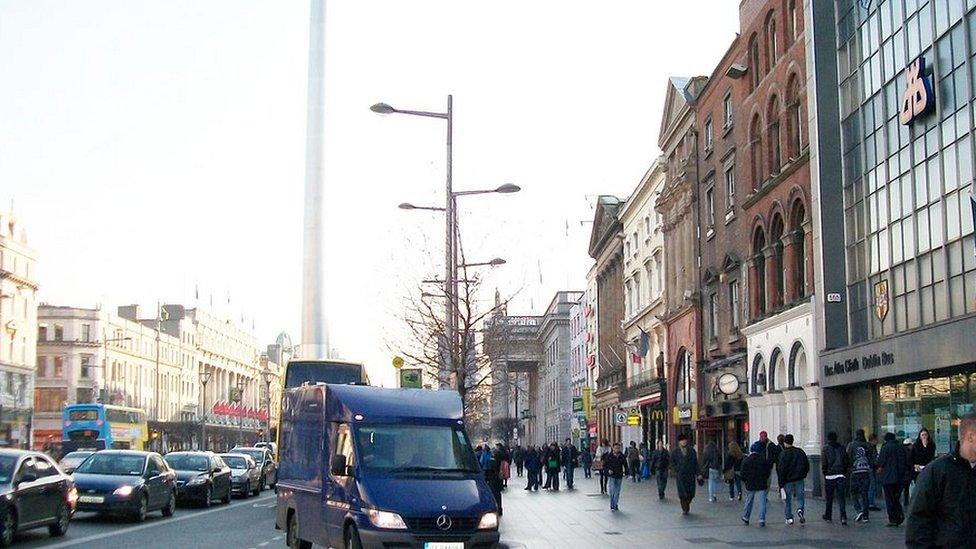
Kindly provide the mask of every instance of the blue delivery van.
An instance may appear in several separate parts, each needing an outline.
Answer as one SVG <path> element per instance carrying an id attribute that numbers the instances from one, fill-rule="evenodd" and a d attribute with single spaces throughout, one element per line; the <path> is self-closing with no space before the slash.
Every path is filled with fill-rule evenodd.
<path id="1" fill-rule="evenodd" d="M 286 542 L 290 547 L 309 548 L 313 543 L 328 547 L 360 548 L 385 547 L 432 549 L 487 549 L 496 547 L 499 539 L 497 507 L 476 460 L 464 428 L 461 402 L 457 392 L 413 389 L 388 389 L 364 386 L 321 384 L 289 388 L 283 397 L 281 413 L 276 528 L 286 530 Z"/>

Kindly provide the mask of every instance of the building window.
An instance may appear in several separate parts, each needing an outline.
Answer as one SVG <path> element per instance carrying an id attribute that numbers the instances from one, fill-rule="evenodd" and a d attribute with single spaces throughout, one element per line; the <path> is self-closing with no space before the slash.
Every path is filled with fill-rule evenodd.
<path id="1" fill-rule="evenodd" d="M 653 264 L 655 272 L 655 285 L 657 296 L 661 295 L 663 291 L 663 265 L 661 251 L 654 252 Z"/>
<path id="2" fill-rule="evenodd" d="M 719 319 L 719 312 L 718 297 L 717 293 L 711 293 L 709 296 L 710 332 L 711 340 L 717 340 L 719 331 L 718 327 Z"/>
<path id="3" fill-rule="evenodd" d="M 47 357 L 41 356 L 37 356 L 37 373 L 38 377 L 47 377 Z"/>
<path id="4" fill-rule="evenodd" d="M 735 203 L 735 181 L 734 166 L 728 166 L 724 173 L 725 186 L 727 201 L 727 210 L 732 210 Z"/>
<path id="5" fill-rule="evenodd" d="M 54 357 L 54 366 L 53 377 L 54 377 L 59 379 L 63 377 L 64 363 L 64 357 Z"/>
<path id="6" fill-rule="evenodd" d="M 650 262 L 645 264 L 645 271 L 647 283 L 648 290 L 649 302 L 655 300 L 657 295 L 657 290 L 654 286 L 654 274 L 652 271 L 652 266 Z"/>
<path id="7" fill-rule="evenodd" d="M 766 310 L 766 286 L 764 249 L 766 246 L 764 231 L 760 228 L 756 230 L 753 245 L 753 267 L 755 271 L 756 288 L 751 289 L 754 293 L 754 299 L 755 307 L 752 313 L 757 316 L 764 314 Z"/>
<path id="8" fill-rule="evenodd" d="M 640 287 L 640 272 L 634 274 L 633 283 L 635 308 L 634 313 L 635 313 L 641 310 L 643 306 L 642 301 L 642 297 Z"/>
<path id="9" fill-rule="evenodd" d="M 783 242 L 784 226 L 782 217 L 778 213 L 773 216 L 770 232 L 770 239 L 769 243 L 772 250 L 772 257 L 774 269 L 773 289 L 772 302 L 769 304 L 774 308 L 781 306 L 783 304 L 785 289 L 785 275 L 784 270 L 788 269 L 792 271 L 792 265 L 783 265 Z"/>
<path id="10" fill-rule="evenodd" d="M 87 324 L 82 324 L 82 336 L 81 340 L 87 342 L 91 341 L 91 325 Z"/>
<path id="11" fill-rule="evenodd" d="M 63 339 L 64 333 L 63 326 L 59 325 L 55 325 L 54 328 L 54 341 L 63 341 Z"/>
<path id="12" fill-rule="evenodd" d="M 788 5 L 788 10 L 787 14 L 789 29 L 789 42 L 792 44 L 796 39 L 799 29 L 799 25 L 798 14 L 796 6 L 796 0 L 789 0 Z"/>
<path id="13" fill-rule="evenodd" d="M 738 281 L 733 281 L 728 284 L 730 307 L 730 325 L 733 331 L 738 331 L 739 327 L 739 315 L 738 313 L 740 304 L 739 301 L 739 290 Z"/>
<path id="14" fill-rule="evenodd" d="M 801 148 L 802 122 L 802 115 L 800 101 L 798 79 L 796 75 L 792 75 L 787 87 L 787 123 L 788 153 L 792 160 L 799 157 Z"/>
<path id="15" fill-rule="evenodd" d="M 767 19 L 766 26 L 767 64 L 765 68 L 767 73 L 775 66 L 777 59 L 777 55 L 778 49 L 777 44 L 776 27 L 774 13 L 771 12 Z"/>
<path id="16" fill-rule="evenodd" d="M 709 230 L 713 229 L 715 223 L 714 206 L 714 187 L 709 187 L 706 191 L 705 199 L 706 203 L 706 215 L 707 227 Z"/>
<path id="17" fill-rule="evenodd" d="M 754 189 L 758 189 L 765 178 L 762 172 L 761 141 L 760 118 L 758 112 L 753 118 L 750 127 L 750 135 L 749 140 L 752 183 Z"/>
<path id="18" fill-rule="evenodd" d="M 711 118 L 705 120 L 703 134 L 704 132 L 704 149 L 706 153 L 712 150 L 713 146 L 712 126 L 712 122 Z"/>
<path id="19" fill-rule="evenodd" d="M 749 57 L 747 70 L 750 75 L 750 91 L 754 91 L 758 87 L 760 78 L 760 62 L 758 41 L 756 34 L 753 34 L 749 41 L 748 50 L 748 55 Z"/>
<path id="20" fill-rule="evenodd" d="M 638 233 L 635 231 L 632 236 L 633 238 L 633 256 L 637 256 L 639 252 L 639 242 Z"/>
<path id="21" fill-rule="evenodd" d="M 793 266 L 793 280 L 795 296 L 801 298 L 807 296 L 806 279 L 806 265 L 807 259 L 806 254 L 805 231 L 803 226 L 805 222 L 805 207 L 801 199 L 797 199 L 794 203 L 791 213 L 791 230 L 794 240 L 793 244 L 795 249 L 793 256 L 795 263 Z"/>
<path id="22" fill-rule="evenodd" d="M 731 91 L 726 93 L 723 99 L 723 128 L 730 128 L 733 124 L 733 112 L 732 95 Z"/>
<path id="23" fill-rule="evenodd" d="M 90 372 L 92 356 L 90 355 L 83 355 L 81 361 L 81 365 L 80 374 L 81 378 L 86 379 L 90 378 Z"/>
<path id="24" fill-rule="evenodd" d="M 625 293 L 626 297 L 626 303 L 627 315 L 630 316 L 633 314 L 634 307 L 633 302 L 633 289 L 632 282 L 628 281 L 626 284 L 626 289 Z"/>
<path id="25" fill-rule="evenodd" d="M 38 341 L 44 342 L 48 340 L 48 334 L 47 336 L 48 330 L 47 325 L 39 325 L 38 330 Z"/>
<path id="26" fill-rule="evenodd" d="M 768 139 L 769 173 L 774 174 L 779 173 L 782 164 L 780 136 L 779 109 L 778 98 L 774 95 L 771 99 L 767 116 L 769 123 Z"/>

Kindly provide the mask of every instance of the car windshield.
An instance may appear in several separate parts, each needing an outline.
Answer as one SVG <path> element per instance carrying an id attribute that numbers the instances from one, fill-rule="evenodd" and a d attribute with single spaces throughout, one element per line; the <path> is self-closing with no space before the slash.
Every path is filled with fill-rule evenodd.
<path id="1" fill-rule="evenodd" d="M 209 459 L 205 456 L 182 454 L 172 454 L 165 456 L 164 460 L 169 464 L 172 469 L 182 471 L 197 471 L 204 472 L 209 469 Z"/>
<path id="2" fill-rule="evenodd" d="M 475 472 L 480 471 L 465 432 L 456 426 L 405 425 L 358 425 L 356 431 L 356 441 L 361 465 L 367 470 L 385 472 Z"/>
<path id="3" fill-rule="evenodd" d="M 235 449 L 234 452 L 237 453 L 246 454 L 256 461 L 259 464 L 263 463 L 265 454 L 265 450 L 255 449 L 250 450 L 246 449 Z"/>
<path id="4" fill-rule="evenodd" d="M 18 457 L 7 455 L 0 455 L 0 484 L 5 484 L 10 483 L 13 475 L 14 468 L 17 462 Z"/>
<path id="5" fill-rule="evenodd" d="M 61 460 L 61 464 L 66 465 L 77 465 L 83 462 L 86 458 L 92 454 L 92 452 L 72 452 L 65 455 Z"/>
<path id="6" fill-rule="evenodd" d="M 221 456 L 223 460 L 227 465 L 233 469 L 247 469 L 247 463 L 245 458 L 236 456 Z"/>
<path id="7" fill-rule="evenodd" d="M 133 476 L 139 476 L 143 473 L 145 462 L 145 457 L 136 455 L 96 453 L 89 458 L 75 471 L 79 473 L 112 475 Z"/>

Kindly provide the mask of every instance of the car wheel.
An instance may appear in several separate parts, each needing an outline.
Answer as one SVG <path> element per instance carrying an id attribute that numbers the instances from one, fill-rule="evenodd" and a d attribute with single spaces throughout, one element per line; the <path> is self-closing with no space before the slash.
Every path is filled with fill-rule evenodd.
<path id="1" fill-rule="evenodd" d="M 50 536 L 55 537 L 61 537 L 66 534 L 70 523 L 70 510 L 67 504 L 61 503 L 58 509 L 57 522 L 48 527 Z"/>
<path id="2" fill-rule="evenodd" d="M 289 518 L 286 535 L 287 546 L 292 549 L 311 549 L 312 543 L 298 538 L 298 525 L 297 512 L 293 512 Z"/>
<path id="3" fill-rule="evenodd" d="M 170 517 L 174 515 L 176 508 L 176 497 L 174 492 L 171 492 L 167 505 L 161 510 L 164 517 Z"/>
<path id="4" fill-rule="evenodd" d="M 148 505 L 147 496 L 144 494 L 140 496 L 140 501 L 138 509 L 134 512 L 133 518 L 135 522 L 145 522 L 148 511 Z"/>
<path id="5" fill-rule="evenodd" d="M 358 530 L 355 525 L 351 525 L 346 529 L 345 541 L 344 545 L 345 549 L 362 549 L 362 544 L 358 532 Z"/>
<path id="6" fill-rule="evenodd" d="M 8 547 L 13 544 L 16 533 L 17 525 L 17 517 L 14 511 L 11 510 L 3 515 L 2 523 L 0 523 L 0 547 Z"/>
<path id="7" fill-rule="evenodd" d="M 207 486 L 204 497 L 201 505 L 205 508 L 209 508 L 211 505 L 213 493 L 212 492 L 212 487 Z"/>
<path id="8" fill-rule="evenodd" d="M 257 484 L 251 494 L 252 495 L 256 497 L 260 495 L 261 488 L 261 484 Z"/>
<path id="9" fill-rule="evenodd" d="M 226 489 L 226 492 L 224 496 L 221 500 L 223 504 L 228 504 L 231 502 L 232 496 L 232 490 L 230 485 L 228 485 Z"/>

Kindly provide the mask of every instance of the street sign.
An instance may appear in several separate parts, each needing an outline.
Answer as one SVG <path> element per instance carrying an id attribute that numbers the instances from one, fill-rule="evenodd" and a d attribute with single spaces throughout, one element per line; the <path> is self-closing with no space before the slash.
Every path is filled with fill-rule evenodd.
<path id="1" fill-rule="evenodd" d="M 640 421 L 640 417 L 639 415 L 637 416 L 629 416 L 628 415 L 626 424 L 629 426 L 640 426 L 641 422 Z"/>
<path id="2" fill-rule="evenodd" d="M 628 419 L 626 412 L 619 410 L 614 413 L 614 421 L 617 426 L 623 426 L 627 425 Z"/>
<path id="3" fill-rule="evenodd" d="M 392 364 L 394 368 L 399 369 L 403 367 L 404 363 L 404 359 L 401 356 L 397 356 L 392 359 Z"/>
<path id="4" fill-rule="evenodd" d="M 408 369 L 400 369 L 399 373 L 400 381 L 400 388 L 415 388 L 419 389 L 422 388 L 422 373 L 421 369 L 410 368 Z"/>
<path id="5" fill-rule="evenodd" d="M 572 404 L 572 408 L 573 412 L 583 412 L 584 408 L 583 407 L 583 397 L 573 397 Z"/>

